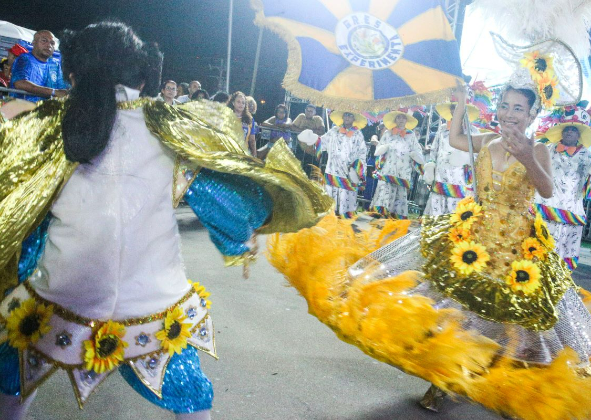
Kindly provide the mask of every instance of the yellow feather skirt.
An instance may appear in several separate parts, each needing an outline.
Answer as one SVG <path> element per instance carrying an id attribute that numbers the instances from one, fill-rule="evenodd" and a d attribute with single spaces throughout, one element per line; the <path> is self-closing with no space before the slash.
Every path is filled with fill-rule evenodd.
<path id="1" fill-rule="evenodd" d="M 331 328 L 341 340 L 356 346 L 372 357 L 429 381 L 453 396 L 465 397 L 499 413 L 526 420 L 591 419 L 591 377 L 581 368 L 578 354 L 565 347 L 550 364 L 529 364 L 505 357 L 502 345 L 474 330 L 464 328 L 465 311 L 453 308 L 438 309 L 430 297 L 407 293 L 424 281 L 419 271 L 406 271 L 396 276 L 366 283 L 362 277 L 352 277 L 348 271 L 357 261 L 385 245 L 405 235 L 411 225 L 409 220 L 383 221 L 361 232 L 351 226 L 353 222 L 326 215 L 315 227 L 288 234 L 275 234 L 268 239 L 267 257 L 308 302 L 309 312 Z"/>

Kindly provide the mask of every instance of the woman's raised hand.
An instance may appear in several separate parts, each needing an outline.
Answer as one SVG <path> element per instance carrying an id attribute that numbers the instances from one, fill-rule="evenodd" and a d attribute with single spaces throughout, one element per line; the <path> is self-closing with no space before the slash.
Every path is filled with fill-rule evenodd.
<path id="1" fill-rule="evenodd" d="M 501 145 L 506 151 L 510 153 L 518 160 L 523 163 L 525 161 L 533 158 L 533 154 L 534 142 L 533 138 L 529 138 L 522 132 L 513 126 L 503 127 Z"/>

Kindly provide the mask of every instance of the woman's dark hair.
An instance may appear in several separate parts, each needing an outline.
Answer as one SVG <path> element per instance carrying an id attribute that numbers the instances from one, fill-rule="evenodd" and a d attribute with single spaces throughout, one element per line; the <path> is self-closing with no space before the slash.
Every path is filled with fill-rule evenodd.
<path id="1" fill-rule="evenodd" d="M 213 96 L 211 99 L 213 101 L 227 104 L 228 100 L 229 100 L 230 96 L 227 92 L 223 91 L 217 91 Z"/>
<path id="2" fill-rule="evenodd" d="M 285 113 L 285 118 L 287 118 L 288 112 L 287 106 L 284 104 L 280 104 L 275 107 L 274 115 L 276 119 L 277 118 L 278 118 L 277 114 L 280 109 L 283 109 Z"/>
<path id="3" fill-rule="evenodd" d="M 250 125 L 252 122 L 252 116 L 248 110 L 248 107 L 246 101 L 246 95 L 240 91 L 235 91 L 230 97 L 227 103 L 227 105 L 230 109 L 234 110 L 234 106 L 233 104 L 236 98 L 237 97 L 241 95 L 244 97 L 245 101 L 245 106 L 244 111 L 243 111 L 241 120 L 243 124 Z"/>
<path id="4" fill-rule="evenodd" d="M 63 71 L 64 75 L 73 75 L 74 82 L 62 124 L 64 147 L 67 159 L 74 162 L 87 163 L 102 152 L 107 144 L 116 118 L 117 106 L 115 95 L 115 87 L 118 83 L 138 90 L 143 83 L 142 96 L 156 96 L 160 82 L 163 57 L 156 44 L 148 44 L 140 40 L 130 27 L 120 22 L 106 21 L 90 25 L 78 32 L 66 31 L 60 38 Z"/>
<path id="5" fill-rule="evenodd" d="M 189 90 L 189 83 L 185 82 L 181 82 L 183 83 L 179 83 L 178 86 L 183 89 L 183 93 L 184 95 L 188 94 Z"/>
<path id="6" fill-rule="evenodd" d="M 193 93 L 190 98 L 192 101 L 197 100 L 198 100 L 199 96 L 199 95 L 203 95 L 204 99 L 205 99 L 209 100 L 210 98 L 208 92 L 204 89 L 199 89 Z"/>
<path id="7" fill-rule="evenodd" d="M 507 86 L 502 95 L 501 96 L 501 100 L 505 93 L 506 93 L 510 91 L 514 91 L 521 94 L 526 97 L 528 104 L 531 110 L 533 108 L 536 101 L 536 96 L 534 92 L 532 90 L 528 89 L 519 88 L 519 89 L 511 87 L 512 86 Z"/>

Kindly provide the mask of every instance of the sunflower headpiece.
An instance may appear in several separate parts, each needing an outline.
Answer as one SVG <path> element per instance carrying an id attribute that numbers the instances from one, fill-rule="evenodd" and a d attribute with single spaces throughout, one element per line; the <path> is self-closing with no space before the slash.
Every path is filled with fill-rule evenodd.
<path id="1" fill-rule="evenodd" d="M 579 61 L 569 46 L 558 40 L 547 40 L 526 46 L 517 46 L 510 44 L 497 34 L 491 33 L 497 53 L 506 61 L 517 68 L 505 86 L 504 91 L 510 88 L 517 89 L 529 89 L 537 96 L 530 112 L 533 117 L 543 108 L 549 109 L 555 106 L 573 105 L 580 101 L 582 90 L 582 71 Z"/>

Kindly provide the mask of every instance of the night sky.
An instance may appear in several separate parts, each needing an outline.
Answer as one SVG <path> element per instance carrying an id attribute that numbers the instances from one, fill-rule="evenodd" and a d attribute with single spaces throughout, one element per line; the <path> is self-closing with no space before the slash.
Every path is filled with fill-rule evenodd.
<path id="1" fill-rule="evenodd" d="M 49 29 L 57 35 L 64 29 L 79 29 L 91 23 L 109 18 L 119 20 L 132 26 L 143 40 L 157 42 L 165 56 L 163 78 L 183 82 L 198 79 L 211 95 L 219 88 L 215 77 L 219 72 L 208 67 L 226 58 L 229 5 L 229 0 L 170 0 L 166 1 L 146 0 L 109 0 L 95 1 L 83 0 L 21 1 L 3 0 L 0 9 L 0 19 L 34 30 Z M 286 69 L 287 45 L 273 33 L 265 29 L 263 39 L 258 76 L 254 97 L 260 105 L 256 120 L 261 121 L 272 116 L 275 105 L 283 102 L 284 94 L 281 82 Z M 259 28 L 253 24 L 254 13 L 249 6 L 250 0 L 234 0 L 234 14 L 230 92 L 240 90 L 249 95 L 253 72 Z M 260 103 L 261 99 L 266 101 L 265 106 Z M 116 50 L 112 58 L 116 60 Z"/>

